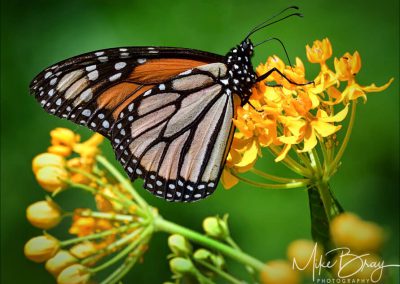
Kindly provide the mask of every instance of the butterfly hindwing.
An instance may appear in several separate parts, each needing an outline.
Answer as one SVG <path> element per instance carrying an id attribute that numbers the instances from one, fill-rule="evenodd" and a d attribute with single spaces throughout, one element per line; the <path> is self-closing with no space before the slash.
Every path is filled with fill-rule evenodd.
<path id="1" fill-rule="evenodd" d="M 139 96 L 129 105 L 123 109 L 112 131 L 112 142 L 117 157 L 132 180 L 140 177 L 144 179 L 144 187 L 155 195 L 173 201 L 192 201 L 206 197 L 215 190 L 225 161 L 233 130 L 232 119 L 234 115 L 234 97 L 226 86 L 222 83 L 227 71 L 224 63 L 213 63 L 194 68 L 186 71 L 161 84 L 156 85 Z"/>
<path id="2" fill-rule="evenodd" d="M 201 65 L 222 60 L 220 56 L 210 53 L 190 49 L 159 47 L 129 47 L 127 48 L 117 48 L 102 50 L 85 54 L 62 61 L 44 70 L 32 82 L 30 88 L 35 97 L 46 111 L 59 117 L 68 119 L 85 126 L 110 138 L 110 132 L 120 112 L 137 97 L 158 84 L 188 69 Z"/>

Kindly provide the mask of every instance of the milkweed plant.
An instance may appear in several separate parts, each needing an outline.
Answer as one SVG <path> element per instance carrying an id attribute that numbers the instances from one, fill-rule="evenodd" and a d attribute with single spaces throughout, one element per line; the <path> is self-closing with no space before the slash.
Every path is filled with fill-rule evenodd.
<path id="1" fill-rule="evenodd" d="M 312 251 L 319 255 L 336 247 L 344 246 L 360 253 L 369 252 L 363 257 L 377 262 L 381 259 L 379 253 L 384 241 L 384 230 L 376 224 L 365 221 L 351 213 L 346 213 L 331 192 L 329 181 L 338 170 L 353 128 L 358 102 L 367 102 L 367 93 L 384 91 L 394 79 L 380 87 L 373 84 L 364 87 L 357 82 L 356 77 L 362 66 L 359 52 L 347 53 L 333 61 L 334 69 L 329 68 L 327 61 L 332 57 L 332 46 L 327 38 L 305 47 L 309 63 L 319 64 L 321 70 L 311 84 L 299 86 L 291 84 L 278 74 L 273 74 L 254 87 L 250 103 L 238 108 L 234 123 L 237 128 L 221 179 L 223 186 L 228 190 L 241 181 L 256 187 L 277 189 L 298 188 L 307 188 L 310 203 L 312 240 L 295 240 L 287 246 L 287 260 L 261 261 L 243 251 L 230 233 L 227 215 L 206 217 L 203 222 L 203 232 L 197 232 L 170 221 L 142 198 L 125 176 L 121 173 L 102 155 L 99 147 L 103 140 L 101 134 L 95 134 L 85 142 L 80 142 L 80 136 L 69 129 L 59 128 L 50 131 L 51 146 L 33 159 L 32 168 L 37 181 L 42 188 L 49 193 L 42 201 L 35 202 L 27 208 L 27 218 L 32 225 L 43 230 L 43 234 L 28 240 L 23 251 L 28 259 L 44 265 L 60 284 L 117 283 L 137 264 L 142 262 L 154 234 L 163 233 L 169 235 L 167 242 L 172 254 L 166 256 L 172 275 L 168 283 L 281 283 L 292 284 L 307 280 L 315 273 L 310 266 L 305 269 L 295 269 L 291 261 L 295 258 L 297 267 L 305 267 Z M 273 68 L 277 68 L 293 82 L 307 83 L 303 61 L 297 57 L 294 66 L 288 66 L 278 57 L 273 55 L 255 69 L 259 75 Z M 57 202 L 58 195 L 73 188 L 90 193 L 94 201 L 95 207 L 65 210 Z M 280 177 L 256 168 L 256 161 L 265 156 L 273 156 L 275 162 L 283 164 L 298 177 Z M 56 237 L 51 231 L 64 219 L 69 219 L 68 238 Z M 370 278 L 371 270 L 356 271 L 356 266 L 347 265 L 349 278 Z M 238 262 L 247 270 L 249 277 L 244 279 L 228 266 L 227 259 Z M 327 278 L 337 276 L 338 270 L 333 266 L 322 271 Z M 339 140 L 337 134 L 341 131 L 345 132 L 343 140 Z M 333 264 L 338 256 L 332 255 L 330 260 Z M 269 149 L 270 155 L 263 152 L 264 148 Z M 347 127 L 342 126 L 347 119 Z"/>

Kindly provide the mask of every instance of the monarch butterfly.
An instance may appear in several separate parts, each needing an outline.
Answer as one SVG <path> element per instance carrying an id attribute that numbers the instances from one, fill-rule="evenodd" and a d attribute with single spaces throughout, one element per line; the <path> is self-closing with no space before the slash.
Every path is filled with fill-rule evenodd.
<path id="1" fill-rule="evenodd" d="M 292 6 L 284 10 L 254 28 L 239 45 L 233 48 L 224 56 L 192 49 L 164 47 L 127 47 L 106 49 L 88 53 L 67 59 L 49 67 L 37 75 L 31 83 L 30 90 L 42 107 L 49 113 L 85 126 L 102 134 L 110 140 L 117 157 L 132 181 L 140 176 L 144 181 L 144 187 L 152 193 L 169 201 L 179 201 L 188 202 L 202 199 L 213 193 L 217 185 L 228 154 L 234 131 L 232 119 L 235 115 L 236 107 L 247 103 L 251 95 L 253 85 L 269 76 L 273 72 L 281 73 L 275 68 L 258 77 L 254 71 L 251 61 L 254 46 L 249 37 L 257 31 L 271 24 L 292 16 L 301 14 L 293 13 L 272 23 L 267 22 L 289 9 L 298 7 Z"/>

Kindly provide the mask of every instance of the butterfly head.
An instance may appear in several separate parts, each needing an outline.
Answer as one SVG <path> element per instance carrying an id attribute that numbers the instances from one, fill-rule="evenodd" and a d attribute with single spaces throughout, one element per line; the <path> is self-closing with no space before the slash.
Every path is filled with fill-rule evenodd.
<path id="1" fill-rule="evenodd" d="M 236 93 L 240 96 L 242 101 L 242 105 L 246 104 L 251 95 L 252 87 L 255 83 L 257 77 L 255 73 L 251 62 L 251 58 L 254 52 L 254 47 L 252 43 L 249 38 L 247 38 L 237 46 L 231 49 L 226 56 L 227 60 L 227 64 L 229 72 L 229 79 L 232 87 L 232 91 Z"/>

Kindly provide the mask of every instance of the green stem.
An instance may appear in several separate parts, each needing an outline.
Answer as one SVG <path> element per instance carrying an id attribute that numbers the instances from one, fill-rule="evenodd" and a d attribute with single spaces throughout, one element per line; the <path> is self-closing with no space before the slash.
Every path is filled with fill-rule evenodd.
<path id="1" fill-rule="evenodd" d="M 110 229 L 99 233 L 93 234 L 86 236 L 74 238 L 60 242 L 60 247 L 65 247 L 79 242 L 91 240 L 105 237 L 110 235 L 115 234 L 121 233 L 130 229 L 132 229 L 139 226 L 140 225 L 136 223 L 134 224 L 127 225 L 117 228 Z"/>
<path id="2" fill-rule="evenodd" d="M 328 149 L 326 147 L 326 143 L 324 139 L 325 138 L 321 138 L 320 140 L 319 138 L 319 143 L 323 157 L 323 171 L 324 173 L 329 172 L 329 166 L 330 162 L 329 158 Z"/>
<path id="3" fill-rule="evenodd" d="M 339 165 L 341 159 L 343 155 L 349 141 L 354 124 L 356 112 L 356 104 L 357 104 L 354 100 L 352 103 L 351 114 L 349 122 L 345 136 L 341 145 L 333 161 L 330 165 L 331 173 L 330 171 L 329 175 L 332 175 Z"/>
<path id="4" fill-rule="evenodd" d="M 136 191 L 132 186 L 130 182 L 117 170 L 115 168 L 105 157 L 101 156 L 97 156 L 97 161 L 103 165 L 123 186 L 132 196 L 142 208 L 148 208 L 148 204 L 145 201 Z"/>
<path id="5" fill-rule="evenodd" d="M 66 167 L 66 169 L 72 172 L 78 173 L 94 181 L 101 186 L 103 186 L 106 184 L 103 181 L 94 175 L 91 174 L 83 170 L 71 167 Z"/>
<path id="6" fill-rule="evenodd" d="M 105 279 L 101 282 L 99 283 L 104 284 L 113 284 L 118 283 L 118 281 L 124 277 L 130 270 L 135 264 L 137 261 L 138 257 L 127 257 L 127 258 L 122 265 L 121 265 L 115 270 Z"/>
<path id="7" fill-rule="evenodd" d="M 97 194 L 98 194 L 104 197 L 109 200 L 111 200 L 120 204 L 123 206 L 127 206 L 128 207 L 132 205 L 133 204 L 131 200 L 129 200 L 129 202 L 124 201 L 126 200 L 121 200 L 106 194 L 103 192 L 95 188 L 88 186 L 84 184 L 75 183 L 70 180 L 63 180 L 63 182 L 67 183 L 69 186 L 77 188 L 82 189 L 89 192 L 94 195 Z"/>
<path id="8" fill-rule="evenodd" d="M 91 217 L 105 219 L 117 221 L 127 222 L 131 222 L 134 221 L 134 216 L 130 215 L 117 214 L 115 213 L 100 212 L 88 210 L 84 210 L 79 213 L 80 216 L 87 217 Z"/>
<path id="9" fill-rule="evenodd" d="M 271 184 L 256 182 L 241 176 L 235 171 L 231 170 L 232 175 L 239 179 L 239 180 L 247 183 L 256 187 L 268 189 L 290 189 L 302 187 L 306 186 L 309 183 L 305 182 L 292 182 L 284 184 Z"/>
<path id="10" fill-rule="evenodd" d="M 248 265 L 252 267 L 258 271 L 260 271 L 264 268 L 264 264 L 260 261 L 248 255 L 229 246 L 217 241 L 210 238 L 192 230 L 186 228 L 179 225 L 166 220 L 159 216 L 154 219 L 154 226 L 156 231 L 161 231 L 166 232 L 172 234 L 180 234 L 190 240 L 197 243 L 209 248 L 214 249 L 231 258 L 243 264 Z"/>
<path id="11" fill-rule="evenodd" d="M 236 242 L 229 236 L 226 238 L 226 242 L 231 246 L 237 250 L 242 251 L 242 250 Z M 253 280 L 257 281 L 257 275 L 255 275 L 255 272 L 253 268 L 249 266 L 245 266 L 246 269 L 253 279 Z"/>
<path id="12" fill-rule="evenodd" d="M 293 178 L 288 178 L 280 177 L 266 173 L 257 169 L 253 168 L 250 171 L 255 174 L 266 179 L 268 179 L 277 182 L 283 183 L 302 182 L 306 182 L 309 180 L 305 179 Z"/>
<path id="13" fill-rule="evenodd" d="M 310 175 L 310 173 L 308 169 L 303 167 L 294 160 L 288 155 L 286 155 L 286 156 L 281 162 L 288 168 L 292 171 L 302 176 L 309 177 Z M 271 146 L 267 148 L 272 152 L 273 155 L 278 156 L 280 151 L 278 150 L 276 146 Z"/>
<path id="14" fill-rule="evenodd" d="M 110 250 L 114 250 L 112 249 L 116 248 L 133 239 L 134 240 L 119 253 L 115 256 L 109 260 L 102 264 L 92 269 L 91 270 L 92 273 L 96 273 L 114 264 L 120 260 L 133 250 L 134 248 L 140 244 L 143 240 L 151 235 L 152 229 L 151 227 L 147 227 L 146 229 L 142 230 L 138 230 L 114 243 L 107 248 Z M 135 239 L 134 238 L 139 234 L 139 238 Z M 122 241 L 118 244 L 116 244 L 120 241 Z M 110 247 L 113 246 L 112 248 Z"/>
<path id="15" fill-rule="evenodd" d="M 226 280 L 231 283 L 238 284 L 243 284 L 244 282 L 237 279 L 231 275 L 224 271 L 212 265 L 211 264 L 201 260 L 196 260 L 195 258 L 195 261 L 209 270 L 220 276 L 222 278 Z"/>

